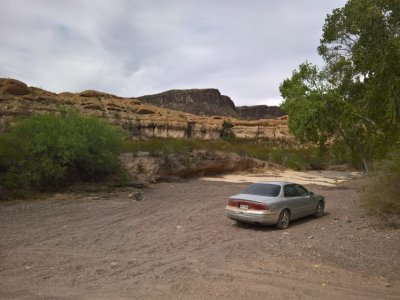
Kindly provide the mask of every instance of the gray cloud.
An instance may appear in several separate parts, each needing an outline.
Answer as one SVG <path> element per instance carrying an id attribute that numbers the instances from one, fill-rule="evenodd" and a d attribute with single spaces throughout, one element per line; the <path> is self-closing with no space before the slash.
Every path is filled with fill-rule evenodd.
<path id="1" fill-rule="evenodd" d="M 316 51 L 325 17 L 334 8 L 344 6 L 345 0 L 320 1 L 306 0 L 302 1 L 290 0 L 283 1 L 239 0 L 202 1 L 186 0 L 99 0 L 95 1 L 63 0 L 3 0 L 1 4 L 2 16 L 0 20 L 0 76 L 17 78 L 29 84 L 57 92 L 68 90 L 77 91 L 90 88 L 125 96 L 136 96 L 155 93 L 174 88 L 197 88 L 214 87 L 232 98 L 237 105 L 256 104 L 276 104 L 280 103 L 279 84 L 304 60 L 321 63 Z"/>

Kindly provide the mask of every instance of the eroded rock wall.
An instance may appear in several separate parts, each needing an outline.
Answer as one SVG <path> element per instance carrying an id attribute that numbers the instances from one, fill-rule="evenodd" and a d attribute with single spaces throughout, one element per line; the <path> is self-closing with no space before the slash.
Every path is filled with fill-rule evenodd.
<path id="1" fill-rule="evenodd" d="M 9 79 L 0 79 L 0 131 L 8 127 L 16 117 L 21 117 L 46 113 L 57 113 L 66 109 L 73 109 L 84 115 L 98 116 L 107 119 L 113 124 L 121 126 L 132 136 L 148 136 L 182 138 L 215 139 L 219 139 L 225 121 L 233 124 L 232 131 L 239 138 L 262 138 L 291 139 L 288 129 L 286 118 L 251 121 L 245 121 L 230 117 L 218 116 L 211 117 L 205 116 L 200 116 L 155 106 L 135 99 L 123 98 L 113 95 L 95 91 L 85 91 L 81 93 L 73 93 L 65 92 L 57 94 L 34 87 L 28 87 L 22 82 Z"/>

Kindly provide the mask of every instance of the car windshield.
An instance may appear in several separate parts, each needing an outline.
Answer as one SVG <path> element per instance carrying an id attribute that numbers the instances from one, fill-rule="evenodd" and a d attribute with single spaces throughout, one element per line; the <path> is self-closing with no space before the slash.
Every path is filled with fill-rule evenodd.
<path id="1" fill-rule="evenodd" d="M 273 184 L 269 184 L 257 183 L 251 185 L 244 190 L 243 189 L 242 194 L 259 195 L 261 196 L 276 197 L 279 195 L 281 189 L 280 185 Z"/>

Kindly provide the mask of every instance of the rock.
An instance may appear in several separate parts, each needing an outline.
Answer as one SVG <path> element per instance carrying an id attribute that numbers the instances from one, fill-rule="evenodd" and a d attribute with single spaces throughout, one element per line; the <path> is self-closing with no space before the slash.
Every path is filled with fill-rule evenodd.
<path id="1" fill-rule="evenodd" d="M 150 152 L 144 151 L 139 151 L 135 153 L 136 157 L 145 157 L 150 156 Z"/>
<path id="2" fill-rule="evenodd" d="M 93 98 L 101 97 L 106 98 L 118 98 L 117 96 L 110 94 L 102 92 L 101 92 L 94 90 L 86 90 L 84 91 L 83 91 L 78 94 L 80 97 Z"/>
<path id="3" fill-rule="evenodd" d="M 260 119 L 273 119 L 279 117 L 281 117 L 285 115 L 285 113 L 280 107 L 276 106 L 258 105 L 254 105 L 256 106 L 242 106 L 236 107 L 236 110 L 239 115 L 240 118 L 247 119 L 255 120 Z"/>
<path id="4" fill-rule="evenodd" d="M 313 236 L 309 236 L 308 239 L 314 239 L 314 237 Z"/>
<path id="5" fill-rule="evenodd" d="M 180 111 L 192 113 L 198 115 L 202 115 L 213 116 L 217 115 L 228 116 L 238 116 L 233 101 L 227 96 L 223 95 L 216 89 L 189 89 L 185 90 L 172 90 L 157 94 L 144 96 L 136 98 L 144 102 L 150 103 L 154 105 Z"/>
<path id="6" fill-rule="evenodd" d="M 75 94 L 70 92 L 62 92 L 58 94 L 60 97 L 71 97 L 75 96 Z"/>
<path id="7" fill-rule="evenodd" d="M 122 98 L 93 90 L 89 90 L 78 93 L 65 92 L 57 94 L 34 87 L 28 87 L 23 83 L 17 80 L 0 78 L 0 128 L 0 132 L 9 128 L 15 118 L 24 117 L 51 112 L 57 113 L 62 108 L 76 110 L 79 114 L 99 117 L 109 121 L 114 125 L 122 127 L 133 139 L 140 137 L 187 138 L 213 140 L 220 138 L 224 122 L 228 122 L 234 126 L 230 129 L 237 138 L 266 138 L 288 140 L 293 138 L 288 130 L 287 121 L 276 119 L 266 119 L 259 121 L 248 121 L 215 116 L 230 111 L 227 115 L 236 113 L 234 104 L 229 98 L 220 94 L 218 90 L 191 90 L 187 93 L 177 92 L 174 97 L 183 97 L 183 102 L 192 102 L 191 107 L 201 106 L 200 113 L 212 112 L 213 117 L 201 117 L 154 106 L 128 98 Z"/>
<path id="8" fill-rule="evenodd" d="M 141 201 L 144 200 L 144 197 L 142 193 L 137 191 L 135 192 L 134 192 L 130 194 L 129 195 L 130 198 L 132 198 L 137 201 Z"/>
<path id="9" fill-rule="evenodd" d="M 30 93 L 30 91 L 27 85 L 24 83 L 20 81 L 13 79 L 4 79 L 1 81 L 1 85 L 3 92 L 14 95 L 25 95 Z"/>
<path id="10" fill-rule="evenodd" d="M 140 109 L 135 113 L 144 115 L 147 114 L 153 114 L 156 112 L 150 109 L 142 108 Z"/>

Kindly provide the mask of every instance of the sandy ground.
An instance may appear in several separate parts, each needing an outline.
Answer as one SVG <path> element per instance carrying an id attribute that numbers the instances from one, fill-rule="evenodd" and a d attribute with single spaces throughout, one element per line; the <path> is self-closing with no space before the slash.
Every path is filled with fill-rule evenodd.
<path id="1" fill-rule="evenodd" d="M 232 183 L 207 179 L 158 184 L 142 191 L 145 197 L 144 201 L 135 201 L 129 197 L 132 190 L 122 189 L 92 193 L 58 194 L 43 200 L 0 203 L 0 299 L 7 299 L 312 299 L 400 299 L 400 231 L 379 228 L 374 220 L 366 216 L 358 206 L 358 192 L 363 182 L 362 178 L 354 179 L 335 185 L 332 178 L 319 173 L 320 183 L 307 172 L 313 185 L 306 185 L 313 191 L 324 195 L 327 201 L 326 214 L 322 219 L 308 218 L 293 222 L 287 230 L 277 230 L 272 227 L 239 225 L 223 216 L 228 196 L 239 192 L 247 183 Z M 250 173 L 254 181 L 265 180 Z"/>
<path id="2" fill-rule="evenodd" d="M 202 180 L 215 181 L 219 181 L 237 183 L 245 182 L 250 183 L 258 181 L 283 181 L 294 182 L 305 185 L 313 184 L 327 186 L 334 186 L 340 183 L 348 181 L 352 179 L 363 177 L 363 173 L 355 171 L 353 172 L 325 171 L 313 171 L 303 172 L 291 170 L 277 170 L 265 170 L 261 172 L 251 173 L 246 172 L 234 174 L 229 174 L 216 177 L 203 177 Z"/>

